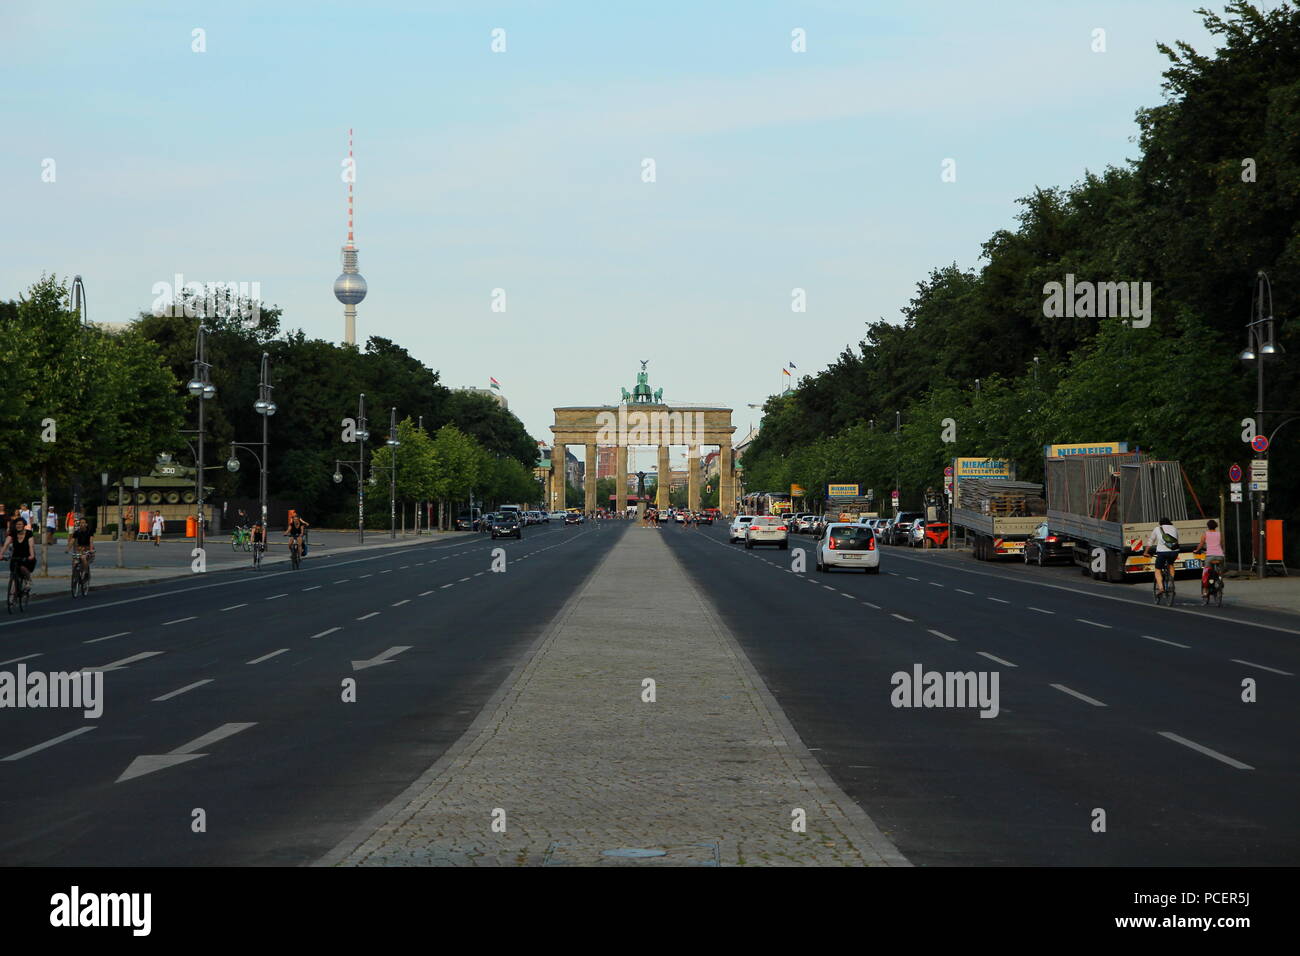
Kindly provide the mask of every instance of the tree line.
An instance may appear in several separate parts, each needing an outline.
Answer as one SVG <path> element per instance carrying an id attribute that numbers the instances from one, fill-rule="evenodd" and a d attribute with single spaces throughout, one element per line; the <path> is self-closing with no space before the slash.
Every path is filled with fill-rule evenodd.
<path id="1" fill-rule="evenodd" d="M 828 482 L 861 481 L 881 498 L 899 486 L 904 507 L 918 507 L 925 487 L 942 488 L 942 467 L 955 456 L 1003 456 L 1018 462 L 1022 478 L 1041 481 L 1044 444 L 1113 440 L 1182 463 L 1209 512 L 1227 483 L 1227 468 L 1252 456 L 1241 422 L 1255 415 L 1255 368 L 1240 361 L 1259 269 L 1271 279 L 1279 341 L 1290 353 L 1266 365 L 1265 430 L 1282 425 L 1270 454 L 1274 475 L 1295 475 L 1300 462 L 1300 427 L 1283 425 L 1300 409 L 1300 339 L 1291 320 L 1300 292 L 1300 15 L 1291 2 L 1265 12 L 1248 2 L 1232 2 L 1220 14 L 1199 10 L 1218 48 L 1205 55 L 1183 42 L 1157 46 L 1168 58 L 1162 104 L 1137 111 L 1138 155 L 1121 168 L 1109 167 L 1067 188 L 1037 188 L 1020 200 L 1016 228 L 997 230 L 982 247 L 980 268 L 937 267 L 918 285 L 899 322 L 868 321 L 865 337 L 820 374 L 805 377 L 791 393 L 767 401 L 761 430 L 743 459 L 745 485 L 749 490 L 823 489 Z M 1150 282 L 1150 321 L 1044 309 L 1050 283 L 1065 283 L 1067 276 L 1092 282 Z M 1295 514 L 1297 482 L 1274 481 L 1269 507 L 1274 516 Z"/>

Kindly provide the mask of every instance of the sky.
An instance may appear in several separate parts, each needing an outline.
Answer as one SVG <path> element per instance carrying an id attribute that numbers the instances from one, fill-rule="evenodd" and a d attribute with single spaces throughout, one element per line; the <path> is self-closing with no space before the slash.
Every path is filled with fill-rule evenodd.
<path id="1" fill-rule="evenodd" d="M 780 370 L 794 362 L 793 379 L 825 368 L 875 320 L 901 321 L 900 311 L 933 268 L 980 266 L 980 248 L 995 229 L 1014 227 L 1017 198 L 1136 157 L 1134 111 L 1161 102 L 1162 42 L 1213 48 L 1194 9 L 1206 0 L 1043 0 L 847 2 L 629 2 L 101 3 L 7 0 L 0 4 L 0 209 L 0 299 L 13 299 L 45 273 L 83 276 L 92 321 L 123 322 L 152 307 L 156 282 L 257 281 L 264 301 L 284 308 L 284 326 L 339 342 L 344 316 L 332 293 L 346 231 L 346 189 L 341 173 L 351 127 L 356 157 L 356 240 L 370 293 L 358 308 L 358 340 L 374 334 L 396 340 L 453 386 L 486 386 L 492 375 L 532 435 L 549 440 L 554 406 L 616 403 L 646 359 L 651 382 L 669 402 L 729 405 L 739 436 L 760 419 L 756 406 L 788 383 Z M 804 290 L 807 311 L 793 311 L 794 289 Z M 955 181 L 943 182 L 944 160 L 955 161 Z M 504 31 L 504 52 L 493 52 L 494 30 Z"/>

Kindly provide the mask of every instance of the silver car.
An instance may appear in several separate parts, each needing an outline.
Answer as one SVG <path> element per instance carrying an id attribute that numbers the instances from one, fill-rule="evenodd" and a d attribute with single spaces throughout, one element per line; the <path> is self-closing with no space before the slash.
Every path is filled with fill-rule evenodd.
<path id="1" fill-rule="evenodd" d="M 757 516 L 749 523 L 745 533 L 745 545 L 747 549 L 752 549 L 755 545 L 764 544 L 776 545 L 782 550 L 788 550 L 789 532 L 789 526 L 785 517 L 775 516 Z"/>

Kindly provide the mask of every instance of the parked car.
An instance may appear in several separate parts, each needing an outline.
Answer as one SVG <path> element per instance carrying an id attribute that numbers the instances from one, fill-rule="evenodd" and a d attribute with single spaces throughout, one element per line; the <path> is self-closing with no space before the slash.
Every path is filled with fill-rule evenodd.
<path id="1" fill-rule="evenodd" d="M 900 512 L 893 520 L 890 526 L 890 533 L 888 539 L 888 543 L 896 545 L 906 544 L 913 525 L 916 522 L 923 519 L 923 512 Z"/>
<path id="2" fill-rule="evenodd" d="M 498 513 L 494 518 L 491 527 L 491 538 L 506 537 L 514 537 L 521 540 L 523 524 L 517 512 Z"/>
<path id="3" fill-rule="evenodd" d="M 455 529 L 467 531 L 478 530 L 479 525 L 483 517 L 478 509 L 471 509 L 460 512 L 455 520 Z"/>
<path id="4" fill-rule="evenodd" d="M 799 533 L 812 534 L 819 515 L 812 513 L 803 513 L 796 516 L 793 522 L 792 529 Z"/>
<path id="5" fill-rule="evenodd" d="M 788 550 L 789 532 L 789 526 L 785 517 L 775 516 L 756 516 L 747 526 L 745 532 L 745 545 L 747 549 L 751 549 L 757 545 L 763 544 L 776 545 L 782 550 Z"/>
<path id="6" fill-rule="evenodd" d="M 818 540 L 816 550 L 816 571 L 826 572 L 835 567 L 863 568 L 864 573 L 879 574 L 880 565 L 880 550 L 877 546 L 877 538 L 873 530 L 859 523 L 830 523 Z"/>
<path id="7" fill-rule="evenodd" d="M 729 543 L 733 543 L 739 541 L 744 540 L 746 530 L 749 524 L 756 519 L 754 516 L 746 515 L 738 515 L 734 517 L 729 530 Z"/>
<path id="8" fill-rule="evenodd" d="M 1026 541 L 1023 553 L 1024 562 L 1042 567 L 1049 563 L 1058 561 L 1069 562 L 1073 560 L 1074 542 L 1065 536 L 1052 533 L 1049 528 L 1048 523 L 1043 521 Z"/>

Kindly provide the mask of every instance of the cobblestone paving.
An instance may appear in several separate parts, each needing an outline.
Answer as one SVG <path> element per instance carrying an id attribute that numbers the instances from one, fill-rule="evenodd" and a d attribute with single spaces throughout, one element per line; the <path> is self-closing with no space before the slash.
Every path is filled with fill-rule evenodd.
<path id="1" fill-rule="evenodd" d="M 660 537 L 647 529 L 630 527 L 541 637 L 532 657 L 516 671 L 458 743 L 383 812 L 320 862 L 326 865 L 908 865 L 891 843 L 831 780 L 804 747 L 736 643 Z M 656 702 L 642 701 L 645 678 L 655 680 Z M 806 833 L 794 832 L 795 809 L 806 813 Z M 650 850 L 655 855 L 609 855 L 615 850 Z"/>

